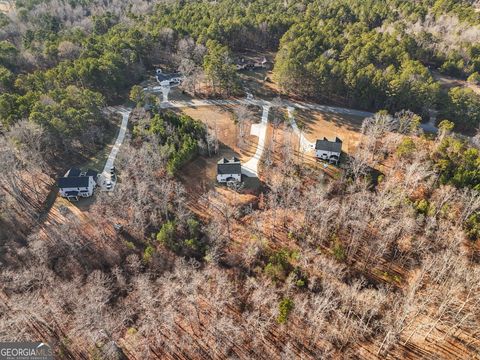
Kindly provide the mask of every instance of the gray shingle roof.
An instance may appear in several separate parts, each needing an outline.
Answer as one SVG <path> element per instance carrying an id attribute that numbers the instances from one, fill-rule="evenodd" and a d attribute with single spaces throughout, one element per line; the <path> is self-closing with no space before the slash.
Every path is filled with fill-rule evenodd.
<path id="1" fill-rule="evenodd" d="M 61 188 L 77 188 L 88 187 L 89 183 L 89 177 L 84 176 L 80 177 L 72 177 L 68 176 L 70 177 L 62 177 L 58 179 L 58 187 Z"/>
<path id="2" fill-rule="evenodd" d="M 94 179 L 95 180 L 98 174 L 96 171 L 89 169 L 88 169 L 86 173 L 86 175 L 87 177 L 92 176 Z"/>
<path id="3" fill-rule="evenodd" d="M 316 142 L 315 149 L 318 150 L 341 153 L 342 146 L 342 142 L 338 137 L 333 141 L 329 141 L 325 136 L 323 140 L 317 140 Z"/>
<path id="4" fill-rule="evenodd" d="M 223 158 L 218 161 L 217 166 L 217 173 L 221 175 L 226 174 L 241 174 L 241 164 L 239 159 L 235 157 L 233 157 L 233 158 L 229 160 L 230 159 Z"/>

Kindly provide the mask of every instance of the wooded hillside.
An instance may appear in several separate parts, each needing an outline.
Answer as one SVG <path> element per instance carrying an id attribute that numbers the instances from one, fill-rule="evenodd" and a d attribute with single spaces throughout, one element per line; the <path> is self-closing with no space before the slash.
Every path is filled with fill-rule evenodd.
<path id="1" fill-rule="evenodd" d="M 58 359 L 474 359 L 480 357 L 480 90 L 480 14 L 477 2 L 446 0 L 235 0 L 201 1 L 93 0 L 16 0 L 0 17 L 0 341 L 42 340 L 51 344 Z M 56 179 L 72 167 L 88 167 L 114 146 L 120 116 L 113 114 L 119 103 L 132 110 L 115 163 L 117 182 L 113 191 L 97 190 L 93 198 L 75 204 L 57 196 Z M 214 174 L 219 158 L 255 159 L 257 149 L 261 149 L 254 183 L 218 185 Z M 338 167 L 319 160 L 312 155 L 316 140 L 331 135 L 342 137 L 343 147 Z M 169 88 L 165 99 L 154 76 L 157 68 L 183 77 L 180 85 Z M 236 65 L 250 56 L 271 63 L 271 69 L 240 71 Z M 429 121 L 437 133 L 426 133 L 420 125 Z M 454 79 L 456 85 L 447 87 L 437 79 Z"/>

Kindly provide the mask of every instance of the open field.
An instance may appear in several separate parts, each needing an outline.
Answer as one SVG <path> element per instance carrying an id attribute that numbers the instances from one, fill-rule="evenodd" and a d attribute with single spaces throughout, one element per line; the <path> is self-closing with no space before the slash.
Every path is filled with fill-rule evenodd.
<path id="1" fill-rule="evenodd" d="M 233 119 L 233 112 L 236 107 L 230 106 L 232 107 L 209 107 L 187 108 L 182 111 L 196 120 L 199 120 L 206 124 L 210 130 L 217 135 L 219 141 L 222 145 L 222 147 L 227 147 L 233 150 L 238 158 L 243 162 L 249 159 L 255 152 L 258 140 L 258 137 L 250 135 L 250 124 L 258 121 L 260 116 L 255 113 L 255 118 L 251 120 L 246 128 L 246 133 L 248 134 L 245 138 L 245 144 L 241 149 L 238 145 L 238 128 Z"/>
<path id="2" fill-rule="evenodd" d="M 239 76 L 243 86 L 246 90 L 254 95 L 254 97 L 259 97 L 266 100 L 271 100 L 279 94 L 279 89 L 277 85 L 273 82 L 272 77 L 273 74 L 272 71 L 265 69 L 258 69 L 256 70 L 251 70 L 239 72 Z"/>

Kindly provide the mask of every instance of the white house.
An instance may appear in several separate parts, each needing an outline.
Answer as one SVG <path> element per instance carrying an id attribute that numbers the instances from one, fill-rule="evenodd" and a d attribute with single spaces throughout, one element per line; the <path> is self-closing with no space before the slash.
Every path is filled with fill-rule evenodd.
<path id="1" fill-rule="evenodd" d="M 336 137 L 334 141 L 329 141 L 325 136 L 323 140 L 317 140 L 315 146 L 316 157 L 322 160 L 328 161 L 329 163 L 333 163 L 337 164 L 340 158 L 342 146 L 342 140 Z"/>
<path id="2" fill-rule="evenodd" d="M 70 168 L 64 176 L 58 179 L 59 192 L 61 196 L 66 198 L 72 201 L 78 201 L 79 197 L 89 197 L 93 195 L 93 192 L 96 185 L 97 174 L 98 173 L 92 170 L 82 171 L 76 168 Z"/>
<path id="3" fill-rule="evenodd" d="M 232 181 L 240 182 L 242 177 L 241 170 L 241 164 L 239 159 L 235 157 L 231 158 L 233 159 L 228 159 L 224 158 L 220 159 L 217 164 L 217 180 L 219 183 L 223 183 L 227 182 Z"/>

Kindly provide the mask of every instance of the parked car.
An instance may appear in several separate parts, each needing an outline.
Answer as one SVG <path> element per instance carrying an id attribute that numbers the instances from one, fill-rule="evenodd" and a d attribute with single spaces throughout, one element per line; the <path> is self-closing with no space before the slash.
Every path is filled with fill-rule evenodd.
<path id="1" fill-rule="evenodd" d="M 108 190 L 111 190 L 112 188 L 112 184 L 111 180 L 107 180 L 105 184 L 105 188 Z"/>
<path id="2" fill-rule="evenodd" d="M 115 174 L 116 169 L 113 165 L 110 169 L 110 174 L 113 175 Z"/>

